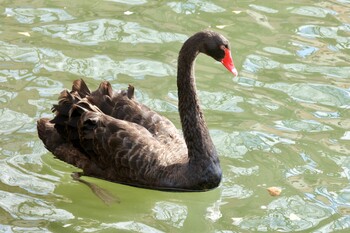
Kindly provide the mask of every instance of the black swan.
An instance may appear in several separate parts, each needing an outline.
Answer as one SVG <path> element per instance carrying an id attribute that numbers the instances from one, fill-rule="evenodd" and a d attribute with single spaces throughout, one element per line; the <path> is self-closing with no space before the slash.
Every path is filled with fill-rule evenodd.
<path id="1" fill-rule="evenodd" d="M 217 153 L 212 141 L 197 98 L 194 71 L 194 61 L 199 53 L 207 54 L 224 65 L 231 72 L 237 77 L 237 72 L 232 60 L 228 40 L 218 33 L 206 30 L 195 34 L 185 42 L 179 54 L 178 61 L 177 81 L 178 91 L 178 105 L 183 133 L 179 134 L 178 129 L 167 119 L 135 100 L 133 87 L 114 93 L 109 82 L 102 82 L 96 91 L 91 92 L 83 80 L 74 81 L 71 92 L 65 90 L 61 92 L 58 104 L 54 105 L 52 109 L 56 114 L 53 120 L 43 118 L 38 120 L 37 124 L 38 134 L 47 149 L 53 153 L 57 158 L 82 169 L 84 175 L 91 176 L 119 183 L 145 188 L 172 191 L 205 191 L 217 187 L 221 181 L 222 173 Z"/>

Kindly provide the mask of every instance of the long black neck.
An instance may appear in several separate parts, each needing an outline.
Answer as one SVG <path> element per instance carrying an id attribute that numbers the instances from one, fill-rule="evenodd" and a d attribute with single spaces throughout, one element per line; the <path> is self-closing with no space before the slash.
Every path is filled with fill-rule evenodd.
<path id="1" fill-rule="evenodd" d="M 178 69 L 177 80 L 179 105 L 179 110 L 183 133 L 187 146 L 190 163 L 197 160 L 204 161 L 206 157 L 210 160 L 210 158 L 217 158 L 216 150 L 210 137 L 208 129 L 202 112 L 200 108 L 196 92 L 196 88 L 194 72 L 194 63 L 196 58 L 199 53 L 199 49 L 201 38 L 199 37 L 192 37 L 185 42 L 180 52 L 178 60 Z"/>

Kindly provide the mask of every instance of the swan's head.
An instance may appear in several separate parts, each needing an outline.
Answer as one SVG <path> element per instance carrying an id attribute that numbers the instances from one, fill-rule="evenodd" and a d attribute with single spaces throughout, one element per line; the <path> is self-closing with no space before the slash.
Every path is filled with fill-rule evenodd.
<path id="1" fill-rule="evenodd" d="M 235 68 L 230 49 L 229 42 L 225 37 L 215 32 L 211 31 L 204 31 L 205 36 L 204 37 L 200 46 L 200 52 L 204 53 L 218 61 L 222 63 L 230 72 L 234 74 L 235 78 L 238 74 L 237 69 Z"/>

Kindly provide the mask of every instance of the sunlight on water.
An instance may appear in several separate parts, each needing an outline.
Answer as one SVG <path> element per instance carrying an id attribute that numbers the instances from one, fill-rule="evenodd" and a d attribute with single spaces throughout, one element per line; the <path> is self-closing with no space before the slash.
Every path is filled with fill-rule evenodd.
<path id="1" fill-rule="evenodd" d="M 123 61 L 116 61 L 105 55 L 97 55 L 88 58 L 82 59 L 65 56 L 62 52 L 46 48 L 27 48 L 5 43 L 0 41 L 0 49 L 3 48 L 3 51 L 6 51 L 7 55 L 0 58 L 4 61 L 11 61 L 28 63 L 34 63 L 35 65 L 33 70 L 36 74 L 42 69 L 52 72 L 63 71 L 82 76 L 94 78 L 99 80 L 116 78 L 119 73 L 135 77 L 148 75 L 153 76 L 167 76 L 175 74 L 175 68 L 167 64 L 157 61 L 146 60 L 129 58 Z"/>
<path id="2" fill-rule="evenodd" d="M 34 31 L 39 32 L 47 36 L 50 36 L 54 38 L 58 37 L 69 42 L 84 45 L 95 45 L 102 42 L 111 41 L 117 41 L 121 43 L 127 43 L 131 44 L 142 43 L 162 43 L 176 41 L 184 42 L 187 38 L 186 36 L 178 33 L 172 33 L 160 32 L 144 27 L 137 23 L 129 22 L 125 22 L 120 20 L 100 19 L 93 21 L 63 25 L 49 25 L 33 28 Z"/>
<path id="3" fill-rule="evenodd" d="M 211 12 L 209 13 L 221 12 L 225 11 L 225 9 L 213 3 L 207 1 L 193 0 L 188 0 L 190 1 L 182 2 L 170 2 L 166 4 L 177 13 L 192 14 L 198 12 L 196 11 Z"/>
<path id="4" fill-rule="evenodd" d="M 277 3 L 256 1 L 242 2 L 189 0 L 185 1 L 108 0 L 92 2 L 80 1 L 30 2 L 13 1 L 4 3 L 1 9 L 0 42 L 0 232 L 213 232 L 217 233 L 250 232 L 347 232 L 350 228 L 350 84 L 350 53 L 350 2 L 345 0 L 311 1 L 298 2 L 282 1 Z M 223 179 L 219 188 L 204 193 L 170 193 L 139 189 L 87 177 L 82 178 L 102 187 L 121 201 L 107 206 L 83 184 L 72 180 L 71 173 L 80 170 L 55 159 L 43 146 L 36 133 L 36 120 L 41 117 L 52 117 L 51 108 L 62 90 L 71 87 L 73 79 L 84 78 L 92 90 L 103 80 L 109 80 L 115 90 L 134 85 L 137 99 L 172 120 L 180 130 L 177 102 L 176 67 L 177 55 L 182 43 L 193 33 L 208 28 L 214 29 L 230 39 L 233 58 L 240 75 L 235 79 L 218 63 L 203 55 L 198 56 L 196 68 L 198 94 L 211 135 L 220 157 Z M 283 192 L 278 196 L 269 196 L 268 187 L 278 187 Z"/>
<path id="5" fill-rule="evenodd" d="M 44 8 L 6 8 L 4 13 L 8 17 L 13 17 L 20 23 L 27 24 L 31 24 L 38 20 L 41 22 L 47 22 L 60 21 L 71 20 L 75 18 L 73 17 L 63 10 L 62 9 Z"/>
<path id="6" fill-rule="evenodd" d="M 119 3 L 121 3 L 131 5 L 141 5 L 147 3 L 147 1 L 145 0 L 106 0 L 109 1 Z"/>

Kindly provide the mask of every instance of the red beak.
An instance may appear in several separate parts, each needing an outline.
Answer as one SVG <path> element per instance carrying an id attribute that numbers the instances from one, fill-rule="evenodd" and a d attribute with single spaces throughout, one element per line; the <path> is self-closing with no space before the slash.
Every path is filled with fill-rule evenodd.
<path id="1" fill-rule="evenodd" d="M 238 72 L 234 65 L 233 60 L 231 55 L 231 51 L 227 48 L 225 48 L 225 56 L 221 61 L 222 64 L 232 73 L 233 73 L 236 78 L 238 76 Z"/>

